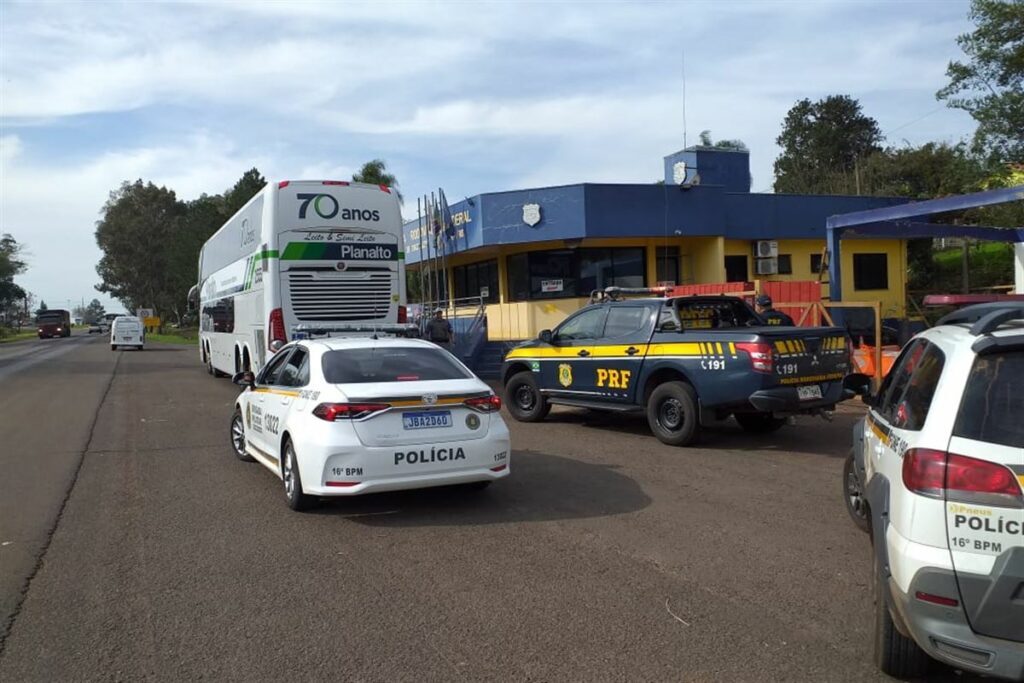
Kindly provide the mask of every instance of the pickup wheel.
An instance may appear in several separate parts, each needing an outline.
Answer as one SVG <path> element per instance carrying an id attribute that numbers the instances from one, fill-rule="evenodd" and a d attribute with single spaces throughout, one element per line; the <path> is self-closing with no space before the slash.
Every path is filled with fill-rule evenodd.
<path id="1" fill-rule="evenodd" d="M 786 419 L 773 417 L 772 413 L 765 413 L 737 413 L 733 416 L 743 429 L 749 432 L 761 434 L 775 432 L 786 424 Z"/>
<path id="2" fill-rule="evenodd" d="M 549 414 L 551 406 L 548 401 L 540 392 L 534 373 L 530 371 L 523 371 L 514 375 L 505 386 L 505 403 L 510 413 L 517 421 L 526 422 L 535 422 L 543 420 Z"/>
<path id="3" fill-rule="evenodd" d="M 692 387 L 684 382 L 672 381 L 663 383 L 655 388 L 648 401 L 646 408 L 649 426 L 656 437 L 665 444 L 676 446 L 686 446 L 694 441 L 699 431 L 699 419 L 696 396 Z"/>

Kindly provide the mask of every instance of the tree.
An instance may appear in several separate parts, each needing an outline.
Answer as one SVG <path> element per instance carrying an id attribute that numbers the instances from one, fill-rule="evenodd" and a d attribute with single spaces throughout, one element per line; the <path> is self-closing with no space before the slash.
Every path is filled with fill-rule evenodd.
<path id="1" fill-rule="evenodd" d="M 97 322 L 102 319 L 106 312 L 104 307 L 99 300 L 94 298 L 85 308 L 81 310 L 81 317 L 85 323 L 92 323 Z"/>
<path id="2" fill-rule="evenodd" d="M 9 325 L 15 320 L 20 320 L 19 309 L 19 304 L 25 301 L 27 294 L 21 287 L 14 282 L 14 277 L 24 272 L 27 268 L 27 264 L 23 257 L 24 246 L 20 244 L 9 234 L 2 234 L 0 238 L 0 315 L 4 324 Z"/>
<path id="3" fill-rule="evenodd" d="M 36 317 L 49 309 L 45 301 L 41 301 L 39 308 L 35 310 Z"/>
<path id="4" fill-rule="evenodd" d="M 743 141 L 738 139 L 725 139 L 714 142 L 712 139 L 710 130 L 703 130 L 699 136 L 699 143 L 701 146 L 727 150 L 740 151 L 746 152 L 750 150 Z"/>
<path id="5" fill-rule="evenodd" d="M 958 36 L 957 43 L 968 58 L 966 62 L 950 61 L 946 72 L 951 81 L 936 94 L 937 99 L 946 101 L 948 106 L 966 111 L 979 123 L 974 138 L 974 149 L 996 162 L 1024 162 L 1024 0 L 972 0 L 969 16 L 975 23 L 975 31 Z"/>
<path id="6" fill-rule="evenodd" d="M 150 306 L 160 311 L 171 310 L 174 296 L 168 291 L 167 282 L 172 276 L 168 267 L 168 253 L 173 249 L 179 220 L 185 210 L 184 204 L 177 199 L 173 190 L 140 181 L 123 183 L 120 189 L 112 193 L 102 212 L 102 219 L 97 223 L 96 238 L 103 254 L 97 267 L 102 282 L 96 288 L 122 301 L 128 310 Z"/>
<path id="7" fill-rule="evenodd" d="M 838 191 L 835 185 L 836 176 L 851 176 L 856 182 L 856 172 L 860 160 L 880 149 L 882 135 L 876 120 L 864 114 L 858 101 L 846 95 L 832 95 L 816 102 L 805 99 L 798 101 L 788 112 L 783 123 L 783 129 L 776 141 L 782 148 L 782 153 L 774 162 L 775 192 L 800 193 L 834 193 Z"/>
<path id="8" fill-rule="evenodd" d="M 101 279 L 97 289 L 111 294 L 131 310 L 141 307 L 153 307 L 159 316 L 180 321 L 184 313 L 188 290 L 198 282 L 198 255 L 206 240 L 267 184 L 257 168 L 245 172 L 233 186 L 222 194 L 201 196 L 189 202 L 179 201 L 173 190 L 137 180 L 133 183 L 126 182 L 110 195 L 97 226 L 96 237 L 103 254 L 97 269 Z"/>
<path id="9" fill-rule="evenodd" d="M 223 199 L 224 204 L 223 213 L 225 221 L 232 216 L 268 183 L 255 166 L 244 173 L 232 188 L 224 192 Z"/>
<path id="10" fill-rule="evenodd" d="M 6 233 L 0 236 L 0 280 L 5 280 L 12 279 L 16 275 L 23 273 L 27 267 L 27 264 L 22 257 L 24 250 L 24 245 L 19 244 L 11 235 Z"/>
<path id="11" fill-rule="evenodd" d="M 401 203 L 403 200 L 403 196 L 399 189 L 399 185 L 394 175 L 387 172 L 386 162 L 380 159 L 374 159 L 363 164 L 359 172 L 352 175 L 352 180 L 356 182 L 360 182 L 372 184 L 385 185 L 393 189 Z"/>

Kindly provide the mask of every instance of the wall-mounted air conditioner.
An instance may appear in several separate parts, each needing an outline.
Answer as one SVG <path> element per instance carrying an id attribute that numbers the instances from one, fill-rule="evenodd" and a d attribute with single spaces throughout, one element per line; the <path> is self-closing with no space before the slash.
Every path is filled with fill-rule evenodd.
<path id="1" fill-rule="evenodd" d="M 778 258 L 758 258 L 756 261 L 756 275 L 774 275 L 778 273 Z"/>
<path id="2" fill-rule="evenodd" d="M 758 240 L 755 245 L 755 256 L 758 258 L 778 258 L 778 242 L 774 240 Z"/>

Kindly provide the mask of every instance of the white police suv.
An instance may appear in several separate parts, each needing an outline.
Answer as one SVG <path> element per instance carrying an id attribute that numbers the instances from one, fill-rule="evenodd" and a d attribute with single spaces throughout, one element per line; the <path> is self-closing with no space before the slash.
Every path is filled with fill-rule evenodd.
<path id="1" fill-rule="evenodd" d="M 846 484 L 848 502 L 863 494 L 862 505 L 850 505 L 851 515 L 862 510 L 874 552 L 875 662 L 884 672 L 901 677 L 921 676 L 934 658 L 959 669 L 1014 680 L 1024 680 L 1024 304 L 995 303 L 965 308 L 942 319 L 937 326 L 920 334 L 904 348 L 878 393 L 864 398 L 870 412 L 854 431 L 853 471 Z"/>
<path id="2" fill-rule="evenodd" d="M 257 460 L 282 479 L 288 503 L 294 510 L 306 509 L 320 497 L 460 484 L 477 490 L 510 474 L 510 432 L 500 415 L 501 399 L 451 354 L 433 344 L 415 339 L 336 338 L 296 341 L 280 349 L 257 375 L 238 372 L 233 381 L 245 387 L 236 402 L 230 430 L 234 454 L 243 461 Z"/>

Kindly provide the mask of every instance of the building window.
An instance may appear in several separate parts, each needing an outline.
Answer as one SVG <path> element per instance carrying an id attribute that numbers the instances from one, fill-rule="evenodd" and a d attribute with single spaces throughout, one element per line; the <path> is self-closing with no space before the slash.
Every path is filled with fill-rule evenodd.
<path id="1" fill-rule="evenodd" d="M 791 255 L 787 254 L 779 254 L 777 261 L 777 272 L 781 275 L 785 274 L 786 275 L 792 274 L 792 262 Z"/>
<path id="2" fill-rule="evenodd" d="M 665 283 L 673 285 L 680 284 L 681 280 L 680 275 L 680 262 L 679 251 L 677 247 L 669 247 L 657 247 L 656 252 L 656 270 L 658 283 Z"/>
<path id="3" fill-rule="evenodd" d="M 861 253 L 853 255 L 853 278 L 855 290 L 888 290 L 887 253 Z"/>
<path id="4" fill-rule="evenodd" d="M 748 257 L 741 255 L 734 255 L 730 256 L 725 256 L 724 262 L 726 273 L 726 282 L 746 282 L 748 279 Z"/>
<path id="5" fill-rule="evenodd" d="M 496 303 L 498 299 L 498 268 L 496 259 L 482 262 L 459 266 L 453 268 L 453 277 L 454 295 L 456 299 L 473 298 L 481 296 L 486 303 Z"/>
<path id="6" fill-rule="evenodd" d="M 514 301 L 587 296 L 594 290 L 610 286 L 631 287 L 645 287 L 645 258 L 643 248 L 581 248 L 579 249 L 547 250 L 514 255 L 508 258 L 509 299 Z"/>
<path id="7" fill-rule="evenodd" d="M 529 299 L 529 277 L 528 254 L 522 253 L 509 256 L 507 259 L 507 273 L 509 289 L 509 301 L 521 301 Z"/>
<path id="8" fill-rule="evenodd" d="M 817 275 L 821 272 L 823 257 L 822 259 L 822 254 L 818 253 L 819 254 L 810 254 L 810 270 L 813 275 Z"/>

